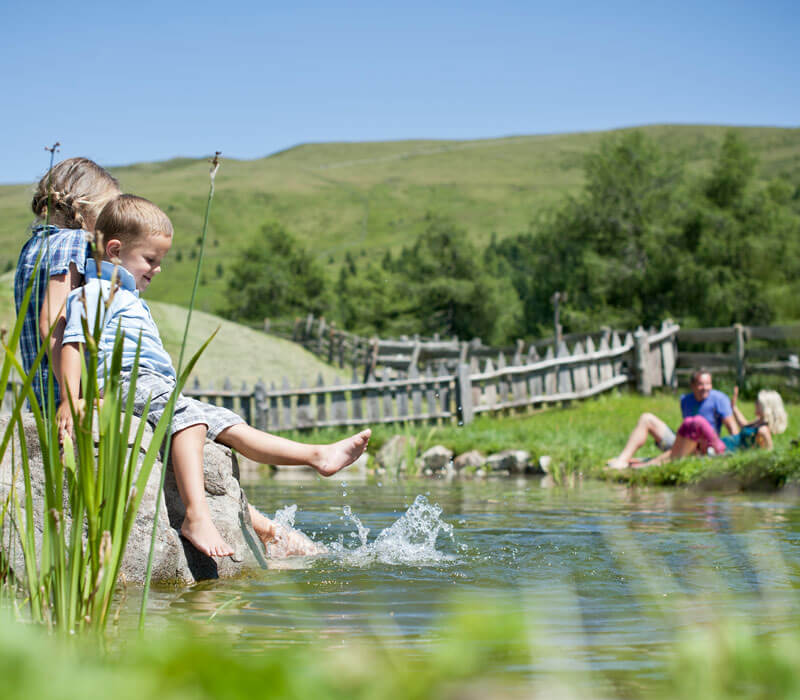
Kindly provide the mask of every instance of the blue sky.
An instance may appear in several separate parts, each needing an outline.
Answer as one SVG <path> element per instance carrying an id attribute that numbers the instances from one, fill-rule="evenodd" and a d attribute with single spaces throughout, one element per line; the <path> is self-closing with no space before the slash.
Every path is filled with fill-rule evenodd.
<path id="1" fill-rule="evenodd" d="M 526 2 L 443 2 L 365 3 L 178 2 L 144 0 L 126 8 L 113 3 L 35 3 L 7 0 L 0 7 L 0 62 L 2 74 L 0 183 L 34 181 L 47 166 L 43 146 L 61 141 L 61 157 L 85 155 L 107 166 L 223 151 L 225 157 L 256 158 L 305 142 L 442 138 L 459 139 L 592 130 L 653 123 L 699 123 L 800 126 L 800 13 L 793 2 Z"/>

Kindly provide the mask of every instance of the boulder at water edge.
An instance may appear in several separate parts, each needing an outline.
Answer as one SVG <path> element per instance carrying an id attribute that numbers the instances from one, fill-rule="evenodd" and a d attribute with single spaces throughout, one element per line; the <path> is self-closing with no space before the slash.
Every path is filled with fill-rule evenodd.
<path id="1" fill-rule="evenodd" d="M 493 472 L 507 472 L 511 474 L 518 474 L 523 473 L 530 468 L 530 453 L 524 450 L 506 450 L 498 453 L 489 455 L 486 460 L 487 467 Z"/>
<path id="2" fill-rule="evenodd" d="M 236 550 L 233 557 L 213 559 L 202 554 L 178 534 L 184 512 L 171 467 L 167 467 L 163 495 L 157 504 L 156 499 L 163 466 L 160 460 L 156 462 L 150 474 L 142 501 L 129 538 L 121 572 L 127 582 L 144 583 L 155 512 L 159 513 L 152 574 L 152 581 L 190 584 L 203 579 L 237 576 L 249 568 L 265 565 L 264 548 L 252 528 L 246 498 L 238 482 L 238 467 L 235 457 L 227 448 L 209 441 L 204 447 L 204 470 L 206 495 L 214 522 L 221 535 Z M 36 543 L 40 548 L 43 530 L 44 476 L 40 446 L 33 415 L 28 414 L 23 417 L 24 434 L 30 461 Z M 19 443 L 15 438 L 13 451 L 10 443 L 0 467 L 0 502 L 5 503 L 14 477 L 19 505 L 24 508 L 24 487 L 19 461 Z M 20 574 L 24 572 L 22 552 L 16 532 L 7 521 L 3 541 L 0 546 L 7 553 L 12 569 Z M 152 436 L 152 431 L 146 426 L 139 457 L 140 464 Z M 133 442 L 139 423 L 134 417 L 130 432 L 129 447 Z M 5 431 L 9 417 L 0 415 L 0 431 Z M 69 529 L 71 522 L 65 498 L 65 527 Z M 8 512 L 5 518 L 10 519 L 14 513 Z M 12 453 L 18 463 L 12 464 Z"/>
<path id="3" fill-rule="evenodd" d="M 416 438 L 412 436 L 396 435 L 389 439 L 381 448 L 376 455 L 375 459 L 379 466 L 391 473 L 406 472 L 408 469 L 407 459 L 412 455 L 416 456 L 417 446 Z"/>
<path id="4" fill-rule="evenodd" d="M 466 468 L 477 468 L 486 464 L 486 456 L 477 450 L 472 450 L 457 456 L 454 460 L 454 469 L 458 472 Z"/>
<path id="5" fill-rule="evenodd" d="M 448 467 L 452 468 L 453 451 L 441 445 L 435 445 L 424 452 L 420 457 L 424 473 L 436 473 L 447 470 Z"/>

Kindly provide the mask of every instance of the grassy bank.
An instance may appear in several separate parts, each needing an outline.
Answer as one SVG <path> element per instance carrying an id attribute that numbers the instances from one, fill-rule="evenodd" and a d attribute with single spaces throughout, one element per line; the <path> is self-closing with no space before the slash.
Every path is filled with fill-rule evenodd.
<path id="1" fill-rule="evenodd" d="M 394 427 L 375 426 L 369 452 L 373 454 L 391 437 L 398 434 L 413 435 L 417 440 L 419 452 L 439 443 L 459 454 L 475 449 L 486 455 L 506 449 L 525 449 L 536 459 L 544 455 L 552 457 L 552 469 L 556 477 L 577 472 L 589 477 L 624 481 L 636 484 L 667 485 L 684 485 L 702 483 L 711 486 L 742 488 L 775 488 L 800 478 L 800 449 L 791 446 L 800 431 L 800 403 L 787 404 L 789 430 L 775 438 L 775 449 L 771 452 L 752 450 L 728 457 L 687 459 L 657 468 L 606 473 L 603 468 L 607 459 L 618 454 L 641 413 L 647 411 L 654 413 L 675 428 L 680 424 L 680 412 L 677 394 L 663 393 L 648 397 L 619 392 L 563 407 L 552 407 L 530 415 L 509 415 L 501 417 L 482 417 L 465 426 L 454 425 Z M 301 440 L 334 439 L 342 431 L 320 431 L 312 436 L 297 433 L 294 437 Z M 742 400 L 741 407 L 746 417 L 754 416 L 754 400 Z M 658 452 L 651 440 L 638 454 L 643 457 L 655 456 Z"/>

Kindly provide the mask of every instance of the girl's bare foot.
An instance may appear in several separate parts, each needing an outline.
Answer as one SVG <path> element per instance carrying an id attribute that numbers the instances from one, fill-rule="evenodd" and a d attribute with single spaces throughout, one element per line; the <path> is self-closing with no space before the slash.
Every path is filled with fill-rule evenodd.
<path id="1" fill-rule="evenodd" d="M 617 457 L 618 458 L 613 458 L 607 461 L 605 468 L 609 470 L 622 470 L 627 468 L 630 466 L 628 462 Z"/>
<path id="2" fill-rule="evenodd" d="M 357 434 L 338 442 L 320 446 L 318 458 L 315 463 L 311 465 L 317 472 L 324 476 L 330 476 L 356 461 L 366 449 L 371 433 L 369 428 Z"/>
<path id="3" fill-rule="evenodd" d="M 283 527 L 278 525 L 275 530 L 275 537 L 270 543 L 264 542 L 269 555 L 273 557 L 304 556 L 311 556 L 328 553 L 328 548 L 313 541 L 301 531 L 295 529 Z"/>
<path id="4" fill-rule="evenodd" d="M 323 545 L 314 542 L 301 531 L 281 526 L 261 513 L 251 505 L 249 510 L 254 530 L 265 546 L 270 557 L 309 556 L 328 553 L 328 549 Z"/>
<path id="5" fill-rule="evenodd" d="M 219 533 L 209 516 L 192 517 L 187 513 L 181 527 L 181 534 L 201 552 L 212 557 L 219 557 L 230 556 L 234 554 L 234 550 L 227 544 Z"/>

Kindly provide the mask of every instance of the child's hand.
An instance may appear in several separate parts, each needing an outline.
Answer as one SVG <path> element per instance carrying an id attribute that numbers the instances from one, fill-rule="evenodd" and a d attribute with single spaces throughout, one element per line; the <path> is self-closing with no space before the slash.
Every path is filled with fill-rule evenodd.
<path id="1" fill-rule="evenodd" d="M 73 424 L 72 412 L 68 400 L 65 399 L 59 406 L 57 413 L 57 419 L 59 439 L 63 444 L 64 436 L 72 436 Z"/>
<path id="2" fill-rule="evenodd" d="M 57 418 L 59 439 L 62 443 L 65 435 L 73 435 L 73 417 L 68 398 L 64 399 L 57 410 Z M 76 407 L 79 419 L 84 415 L 85 403 L 84 399 L 79 399 Z"/>

